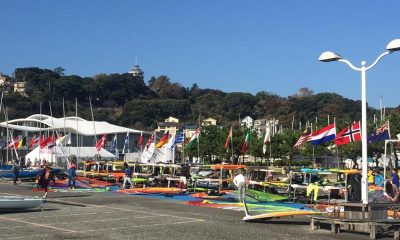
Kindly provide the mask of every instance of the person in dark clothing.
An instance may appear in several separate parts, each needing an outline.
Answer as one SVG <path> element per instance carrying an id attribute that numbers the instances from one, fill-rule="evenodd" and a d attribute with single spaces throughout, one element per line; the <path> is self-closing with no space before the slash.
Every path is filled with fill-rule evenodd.
<path id="1" fill-rule="evenodd" d="M 132 171 L 133 173 L 131 166 L 130 168 L 126 162 L 124 162 L 125 174 L 123 182 L 122 189 L 125 189 L 125 186 L 127 182 L 130 183 L 130 188 L 133 188 L 133 185 L 131 180 L 132 176 Z"/>
<path id="2" fill-rule="evenodd" d="M 13 181 L 14 185 L 16 185 L 19 178 L 19 174 L 20 170 L 19 162 L 18 161 L 14 161 L 13 168 L 12 166 L 12 171 L 14 175 Z"/>
<path id="3" fill-rule="evenodd" d="M 395 184 L 389 181 L 387 181 L 385 186 L 385 190 L 388 197 L 393 203 L 398 203 L 400 194 L 399 190 Z"/>
<path id="4" fill-rule="evenodd" d="M 399 184 L 400 186 L 399 181 L 398 170 L 397 168 L 393 168 L 392 171 L 392 184 L 393 184 L 398 188 L 399 188 Z"/>
<path id="5" fill-rule="evenodd" d="M 47 198 L 48 192 L 48 186 L 53 177 L 53 175 L 52 168 L 48 166 L 47 161 L 45 160 L 43 160 L 42 170 L 40 172 L 37 177 L 37 185 L 45 191 L 43 198 Z"/>
<path id="6" fill-rule="evenodd" d="M 71 161 L 71 163 L 68 167 L 68 181 L 69 179 L 68 183 L 69 189 L 75 189 L 75 183 L 76 171 L 77 167 L 75 161 Z"/>

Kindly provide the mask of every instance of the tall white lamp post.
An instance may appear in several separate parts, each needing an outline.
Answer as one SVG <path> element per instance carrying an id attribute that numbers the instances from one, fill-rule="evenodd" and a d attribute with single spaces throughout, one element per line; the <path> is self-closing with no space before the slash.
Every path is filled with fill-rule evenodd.
<path id="1" fill-rule="evenodd" d="M 342 62 L 348 65 L 353 70 L 361 72 L 361 85 L 362 117 L 362 130 L 361 134 L 362 140 L 362 180 L 361 184 L 362 192 L 362 203 L 367 205 L 368 201 L 367 166 L 368 168 L 367 161 L 367 119 L 366 96 L 366 71 L 372 68 L 385 56 L 392 53 L 392 52 L 400 50 L 400 39 L 395 39 L 390 42 L 386 48 L 388 50 L 383 53 L 369 66 L 365 66 L 366 62 L 364 61 L 361 62 L 361 67 L 359 68 L 355 67 L 349 60 L 343 59 L 341 55 L 328 51 L 322 53 L 319 58 L 318 61 L 328 62 L 335 61 Z"/>

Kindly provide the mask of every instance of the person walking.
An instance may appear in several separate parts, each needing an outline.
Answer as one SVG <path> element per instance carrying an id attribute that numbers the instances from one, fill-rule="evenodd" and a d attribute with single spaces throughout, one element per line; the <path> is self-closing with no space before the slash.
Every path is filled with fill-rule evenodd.
<path id="1" fill-rule="evenodd" d="M 68 183 L 69 189 L 75 189 L 75 185 L 76 181 L 75 180 L 76 176 L 76 172 L 77 166 L 75 162 L 75 160 L 72 160 L 68 167 Z"/>
<path id="2" fill-rule="evenodd" d="M 38 186 L 44 190 L 45 192 L 43 198 L 47 198 L 48 192 L 48 186 L 53 177 L 53 172 L 51 167 L 50 167 L 45 159 L 43 159 L 42 164 L 42 169 L 40 173 L 38 174 L 37 179 Z"/>
<path id="3" fill-rule="evenodd" d="M 19 180 L 19 176 L 20 168 L 19 162 L 16 160 L 15 160 L 12 167 L 12 171 L 14 176 L 13 181 L 14 185 L 16 185 L 18 180 Z"/>
<path id="4" fill-rule="evenodd" d="M 243 174 L 243 170 L 241 170 L 241 171 L 233 180 L 233 182 L 238 189 L 239 199 L 240 202 L 243 203 L 245 197 L 246 185 L 246 179 L 244 175 Z"/>
<path id="5" fill-rule="evenodd" d="M 132 168 L 126 163 L 128 162 L 124 162 L 125 174 L 123 182 L 122 189 L 125 189 L 125 186 L 127 182 L 130 184 L 130 188 L 133 188 L 133 185 L 131 180 L 132 176 Z"/>

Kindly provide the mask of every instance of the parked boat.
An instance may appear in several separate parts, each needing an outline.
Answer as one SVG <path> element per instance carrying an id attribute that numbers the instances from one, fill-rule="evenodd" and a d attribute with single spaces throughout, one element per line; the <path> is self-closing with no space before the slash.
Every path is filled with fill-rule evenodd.
<path id="1" fill-rule="evenodd" d="M 0 196 L 0 209 L 3 210 L 24 209 L 32 209 L 41 208 L 45 201 L 44 199 L 36 197 L 26 196 Z"/>

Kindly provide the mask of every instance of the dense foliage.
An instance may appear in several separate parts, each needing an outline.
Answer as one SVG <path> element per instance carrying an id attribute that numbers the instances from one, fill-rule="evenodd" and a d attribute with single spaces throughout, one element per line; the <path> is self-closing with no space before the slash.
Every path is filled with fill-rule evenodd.
<path id="1" fill-rule="evenodd" d="M 274 136 L 271 147 L 271 157 L 290 160 L 292 156 L 300 154 L 311 157 L 310 149 L 294 149 L 293 147 L 306 123 L 313 124 L 314 129 L 326 125 L 328 121 L 336 122 L 338 130 L 361 118 L 360 108 L 361 102 L 348 99 L 334 93 L 323 93 L 315 94 L 307 88 L 302 88 L 296 93 L 286 98 L 265 91 L 261 91 L 255 94 L 237 92 L 229 93 L 212 89 L 201 89 L 196 83 L 189 87 L 185 87 L 178 83 L 174 83 L 166 76 L 151 77 L 146 85 L 142 77 L 136 77 L 129 74 L 99 74 L 93 77 L 84 77 L 73 75 L 65 76 L 63 67 L 52 70 L 33 68 L 16 68 L 14 77 L 5 76 L 12 82 L 27 82 L 25 95 L 14 93 L 10 90 L 4 97 L 3 102 L 7 109 L 9 119 L 24 117 L 37 113 L 41 110 L 45 114 L 50 114 L 50 104 L 54 116 L 63 117 L 63 99 L 65 103 L 65 111 L 67 116 L 75 115 L 75 107 L 77 102 L 79 116 L 87 119 L 91 119 L 89 104 L 89 97 L 93 105 L 95 119 L 144 130 L 153 130 L 159 122 L 170 116 L 178 118 L 181 122 L 189 124 L 197 123 L 200 118 L 212 117 L 218 120 L 218 125 L 223 127 L 210 127 L 202 129 L 201 155 L 214 161 L 210 156 L 218 156 L 224 159 L 228 159 L 232 153 L 223 148 L 229 126 L 237 126 L 240 118 L 248 115 L 255 119 L 265 118 L 269 119 L 276 118 L 284 131 Z M 259 160 L 270 156 L 269 147 L 265 155 L 262 152 L 262 140 L 253 134 L 253 142 L 248 151 Z M 241 159 L 240 149 L 244 136 L 244 130 L 236 127 L 233 142 L 234 149 L 233 154 L 237 162 Z M 400 109 L 387 109 L 387 116 L 391 121 L 391 130 L 392 134 L 398 133 L 400 129 Z M 359 143 L 352 143 L 341 150 L 343 157 L 355 158 L 360 155 Z M 375 114 L 379 115 L 377 110 L 369 108 L 368 115 L 370 124 L 369 131 L 377 126 L 371 122 Z M 382 152 L 382 144 L 369 148 L 371 156 L 377 152 Z M 326 146 L 315 147 L 316 154 L 326 151 Z M 187 154 L 194 156 L 198 153 L 189 148 Z"/>

